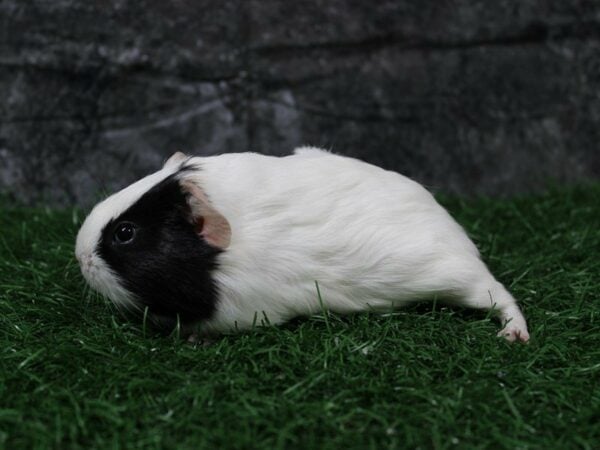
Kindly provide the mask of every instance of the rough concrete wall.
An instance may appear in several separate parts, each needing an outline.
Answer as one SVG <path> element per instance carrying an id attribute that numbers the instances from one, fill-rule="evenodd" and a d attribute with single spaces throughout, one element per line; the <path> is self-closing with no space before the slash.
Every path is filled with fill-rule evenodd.
<path id="1" fill-rule="evenodd" d="M 318 145 L 403 172 L 436 190 L 463 193 L 503 194 L 541 189 L 548 181 L 571 182 L 600 176 L 600 2 L 579 0 L 332 1 L 235 0 L 149 1 L 0 0 L 0 189 L 23 201 L 88 205 L 101 190 L 114 190 L 153 170 L 175 149 L 201 155 L 250 150 L 270 154 L 285 154 L 301 143 Z"/>

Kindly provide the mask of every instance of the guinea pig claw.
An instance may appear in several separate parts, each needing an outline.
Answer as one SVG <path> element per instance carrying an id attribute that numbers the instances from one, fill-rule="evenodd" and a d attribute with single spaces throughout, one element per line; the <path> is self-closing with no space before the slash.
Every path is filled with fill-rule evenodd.
<path id="1" fill-rule="evenodd" d="M 530 337 L 528 331 L 524 330 L 514 327 L 507 326 L 498 333 L 498 337 L 504 337 L 507 341 L 512 342 L 519 342 L 528 343 Z"/>

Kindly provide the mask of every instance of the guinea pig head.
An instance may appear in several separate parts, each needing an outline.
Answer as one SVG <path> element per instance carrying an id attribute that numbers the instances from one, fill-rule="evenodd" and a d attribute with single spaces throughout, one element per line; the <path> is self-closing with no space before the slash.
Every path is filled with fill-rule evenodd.
<path id="1" fill-rule="evenodd" d="M 117 306 L 129 310 L 143 312 L 147 309 L 150 318 L 159 328 L 172 329 L 178 322 L 186 327 L 211 317 L 216 307 L 217 293 L 212 274 L 217 265 L 217 256 L 229 246 L 231 229 L 227 219 L 217 211 L 201 188 L 186 178 L 186 174 L 197 169 L 183 163 L 176 171 L 165 175 L 166 165 L 163 170 L 147 177 L 108 198 L 94 208 L 83 224 L 77 237 L 76 254 L 83 275 L 91 287 L 110 298 Z"/>

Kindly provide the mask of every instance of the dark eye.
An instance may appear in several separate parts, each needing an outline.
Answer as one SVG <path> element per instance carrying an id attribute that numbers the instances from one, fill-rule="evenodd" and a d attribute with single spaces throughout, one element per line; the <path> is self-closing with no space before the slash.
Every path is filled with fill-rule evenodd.
<path id="1" fill-rule="evenodd" d="M 115 230 L 114 235 L 114 241 L 119 244 L 125 244 L 130 242 L 134 239 L 136 231 L 135 227 L 132 223 L 126 222 L 118 224 Z"/>

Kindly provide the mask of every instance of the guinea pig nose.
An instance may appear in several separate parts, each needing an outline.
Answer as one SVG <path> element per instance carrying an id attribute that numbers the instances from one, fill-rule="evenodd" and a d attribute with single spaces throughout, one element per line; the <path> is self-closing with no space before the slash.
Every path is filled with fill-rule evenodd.
<path id="1" fill-rule="evenodd" d="M 84 266 L 89 268 L 92 264 L 92 259 L 91 255 L 86 254 L 76 253 L 76 258 L 78 262 L 81 267 L 85 267 Z"/>

